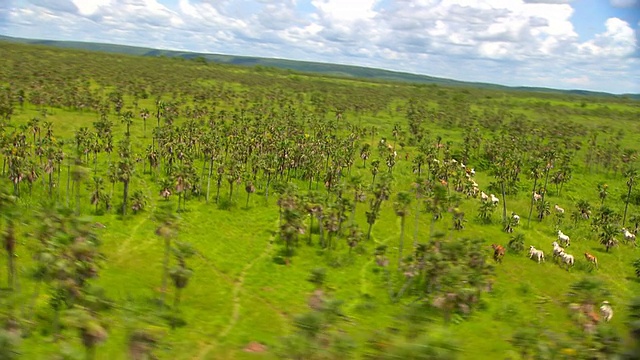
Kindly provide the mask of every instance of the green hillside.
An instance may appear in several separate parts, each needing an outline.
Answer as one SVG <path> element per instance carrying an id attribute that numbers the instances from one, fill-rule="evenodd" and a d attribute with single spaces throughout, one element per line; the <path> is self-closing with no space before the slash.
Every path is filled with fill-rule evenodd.
<path id="1" fill-rule="evenodd" d="M 325 63 L 268 58 L 214 54 L 154 49 L 142 47 L 100 43 L 15 38 L 0 35 L 0 40 L 23 43 L 45 45 L 49 46 L 134 55 L 191 59 L 202 59 L 209 62 L 247 66 L 259 66 L 277 68 L 306 73 L 314 73 L 332 76 L 357 78 L 384 81 L 404 82 L 453 86 L 465 86 L 501 90 L 513 90 L 532 91 L 545 93 L 568 94 L 591 96 L 616 96 L 608 93 L 579 90 L 560 90 L 548 88 L 532 87 L 510 87 L 494 84 L 485 83 L 467 82 L 416 74 L 365 67 Z M 640 99 L 640 94 L 619 95 L 635 99 Z"/>

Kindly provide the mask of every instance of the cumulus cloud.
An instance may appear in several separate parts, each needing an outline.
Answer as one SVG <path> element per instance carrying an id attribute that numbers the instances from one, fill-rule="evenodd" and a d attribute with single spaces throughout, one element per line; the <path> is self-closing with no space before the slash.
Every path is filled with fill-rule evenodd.
<path id="1" fill-rule="evenodd" d="M 572 24 L 573 2 L 568 0 L 352 0 L 182 0 L 170 2 L 163 0 L 22 0 L 21 7 L 0 1 L 0 21 L 4 13 L 6 26 L 0 29 L 9 35 L 48 38 L 54 34 L 59 38 L 231 54 L 300 59 L 379 67 L 394 70 L 414 72 L 463 80 L 550 87 L 579 87 L 616 92 L 640 92 L 640 58 L 634 56 L 638 49 L 634 28 L 619 18 L 606 19 L 604 31 L 582 42 Z M 639 0 L 610 0 L 614 6 L 631 6 Z"/>

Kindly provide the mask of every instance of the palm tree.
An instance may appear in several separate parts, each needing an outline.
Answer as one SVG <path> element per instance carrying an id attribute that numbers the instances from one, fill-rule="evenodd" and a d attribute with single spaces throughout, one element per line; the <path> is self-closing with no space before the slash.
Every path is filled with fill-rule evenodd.
<path id="1" fill-rule="evenodd" d="M 453 228 L 456 230 L 463 230 L 464 228 L 464 223 L 468 221 L 464 218 L 466 214 L 457 207 L 453 207 L 450 211 L 452 212 L 453 216 Z"/>
<path id="2" fill-rule="evenodd" d="M 634 224 L 634 228 L 633 233 L 636 234 L 637 234 L 640 227 L 640 214 L 634 214 L 630 216 L 629 221 Z"/>
<path id="3" fill-rule="evenodd" d="M 131 207 L 135 215 L 136 214 L 145 209 L 147 202 L 147 197 L 142 190 L 138 189 L 133 194 L 131 198 Z"/>
<path id="4" fill-rule="evenodd" d="M 15 230 L 15 218 L 17 218 L 16 210 L 16 198 L 5 191 L 4 186 L 0 186 L 0 225 L 3 218 L 6 219 L 7 225 L 3 235 L 3 241 L 5 249 L 7 253 L 8 280 L 9 288 L 13 288 L 15 283 L 15 276 L 16 272 L 15 267 L 15 247 L 16 243 Z"/>
<path id="5" fill-rule="evenodd" d="M 376 177 L 379 171 L 379 167 L 380 161 L 378 160 L 373 160 L 371 163 L 370 169 L 372 176 L 372 180 L 371 187 L 373 187 L 374 186 Z"/>
<path id="6" fill-rule="evenodd" d="M 6 228 L 3 235 L 3 239 L 4 247 L 7 252 L 8 287 L 13 290 L 15 286 L 16 272 L 15 260 L 16 256 L 15 249 L 16 243 L 15 226 L 13 218 L 9 217 L 7 220 Z"/>
<path id="7" fill-rule="evenodd" d="M 143 122 L 143 137 L 146 138 L 146 122 L 148 119 L 150 115 L 150 113 L 148 109 L 147 108 L 143 108 L 140 113 L 140 117 L 142 118 Z"/>
<path id="8" fill-rule="evenodd" d="M 94 175 L 93 180 L 93 185 L 90 200 L 91 204 L 95 206 L 95 212 L 98 213 L 98 208 L 101 202 L 105 202 L 105 206 L 108 205 L 109 199 L 107 199 L 108 195 L 105 191 L 103 183 L 104 183 L 103 178 Z"/>
<path id="9" fill-rule="evenodd" d="M 362 238 L 363 234 L 360 230 L 359 226 L 355 223 L 354 223 L 349 226 L 346 240 L 349 247 L 349 253 L 351 253 L 353 248 L 354 248 L 358 245 Z"/>
<path id="10" fill-rule="evenodd" d="M 402 261 L 402 255 L 404 243 L 404 235 L 406 215 L 408 214 L 410 205 L 412 198 L 410 193 L 406 191 L 399 191 L 396 196 L 396 200 L 393 204 L 393 206 L 396 216 L 400 217 L 401 223 L 400 235 L 398 253 L 398 269 L 402 268 L 401 267 Z"/>
<path id="11" fill-rule="evenodd" d="M 608 185 L 604 183 L 599 183 L 598 185 L 597 183 L 598 194 L 601 201 L 601 206 L 604 206 L 604 203 L 608 195 Z"/>
<path id="12" fill-rule="evenodd" d="M 122 215 L 125 216 L 127 211 L 127 204 L 129 195 L 129 187 L 135 168 L 134 164 L 131 158 L 131 154 L 130 143 L 127 137 L 119 143 L 119 151 L 120 159 L 115 168 L 115 179 L 123 183 L 123 194 Z"/>
<path id="13" fill-rule="evenodd" d="M 83 344 L 86 350 L 86 358 L 89 360 L 96 358 L 95 349 L 97 345 L 103 342 L 108 338 L 108 334 L 104 326 L 95 313 L 84 307 L 77 306 L 66 313 L 65 319 L 67 324 L 76 328 L 78 331 Z"/>
<path id="14" fill-rule="evenodd" d="M 299 207 L 299 198 L 297 193 L 297 189 L 293 186 L 287 186 L 287 190 L 283 193 L 278 201 L 282 209 L 282 222 L 280 228 L 280 236 L 285 242 L 287 257 L 291 257 L 293 253 L 293 245 L 297 242 L 299 234 L 304 234 L 304 227 Z"/>
<path id="15" fill-rule="evenodd" d="M 622 223 L 623 228 L 625 225 L 627 214 L 628 207 L 630 200 L 632 190 L 635 180 L 636 175 L 637 177 L 637 170 L 635 169 L 629 169 L 625 172 L 624 176 L 628 178 L 627 183 L 628 191 L 625 203 L 625 208 Z"/>
<path id="16" fill-rule="evenodd" d="M 508 244 L 509 249 L 515 251 L 513 252 L 519 253 L 523 251 L 525 247 L 525 238 L 524 234 L 520 233 L 512 236 Z"/>
<path id="17" fill-rule="evenodd" d="M 391 174 L 387 173 L 383 178 L 382 176 L 382 181 L 376 184 L 375 185 L 373 191 L 374 198 L 370 200 L 370 210 L 366 212 L 367 222 L 369 226 L 367 234 L 367 239 L 370 239 L 371 230 L 377 219 L 379 215 L 380 208 L 383 201 L 388 199 L 390 191 L 390 187 L 392 179 Z"/>
<path id="18" fill-rule="evenodd" d="M 80 200 L 81 196 L 80 192 L 82 183 L 88 176 L 89 172 L 86 167 L 82 166 L 82 162 L 80 159 L 76 159 L 74 168 L 71 174 L 72 180 L 75 188 L 76 202 L 76 214 L 80 214 Z"/>
<path id="19" fill-rule="evenodd" d="M 614 247 L 618 242 L 615 237 L 619 232 L 618 228 L 614 224 L 610 223 L 607 223 L 601 226 L 599 235 L 598 235 L 600 243 L 606 247 L 606 251 L 609 252 L 610 248 Z"/>
<path id="20" fill-rule="evenodd" d="M 149 329 L 137 329 L 131 332 L 128 337 L 128 352 L 131 360 L 150 360 L 155 358 L 152 352 L 162 337 L 162 333 L 153 327 Z"/>
<path id="21" fill-rule="evenodd" d="M 171 205 L 167 204 L 163 206 L 156 212 L 155 217 L 159 224 L 155 230 L 155 234 L 164 240 L 164 248 L 163 271 L 162 277 L 161 300 L 161 306 L 164 306 L 164 302 L 166 291 L 169 274 L 169 263 L 171 251 L 171 240 L 177 236 L 178 224 L 179 218 L 171 209 Z"/>
<path id="22" fill-rule="evenodd" d="M 536 206 L 538 214 L 538 218 L 540 222 L 541 221 L 547 216 L 551 214 L 551 207 L 549 201 L 547 201 L 543 199 L 542 199 L 540 200 L 539 200 Z"/>
<path id="23" fill-rule="evenodd" d="M 491 216 L 494 211 L 495 211 L 496 207 L 491 201 L 485 201 L 481 203 L 479 208 L 478 217 L 483 223 L 487 224 L 491 222 Z"/>
<path id="24" fill-rule="evenodd" d="M 531 196 L 530 209 L 528 219 L 527 227 L 529 227 L 533 209 L 534 207 L 534 199 L 533 195 L 536 191 L 537 185 L 538 180 L 542 178 L 543 173 L 541 168 L 543 161 L 534 155 L 534 160 L 530 167 L 528 175 L 529 178 L 534 180 Z"/>
<path id="25" fill-rule="evenodd" d="M 360 157 L 363 161 L 363 168 L 366 168 L 366 162 L 369 157 L 370 157 L 371 153 L 371 148 L 370 144 L 366 143 L 362 146 L 360 153 Z"/>
<path id="26" fill-rule="evenodd" d="M 126 137 L 130 137 L 130 127 L 133 123 L 134 114 L 130 111 L 127 111 L 120 116 L 121 123 L 125 124 L 126 126 L 126 130 L 125 135 Z"/>
<path id="27" fill-rule="evenodd" d="M 245 192 L 246 190 L 247 195 L 245 208 L 248 209 L 249 207 L 249 205 L 250 195 L 256 191 L 255 187 L 252 181 L 248 180 L 247 182 L 246 180 Z"/>
<path id="28" fill-rule="evenodd" d="M 188 284 L 190 278 L 193 274 L 193 270 L 186 265 L 186 260 L 194 255 L 196 251 L 187 243 L 177 242 L 173 250 L 174 255 L 178 264 L 171 269 L 169 273 L 173 281 L 175 288 L 176 288 L 174 300 L 174 310 L 177 310 L 179 305 L 181 292 Z"/>
<path id="29" fill-rule="evenodd" d="M 629 302 L 628 309 L 628 319 L 627 324 L 629 328 L 631 337 L 633 342 L 633 346 L 625 353 L 625 359 L 637 359 L 640 352 L 640 296 L 636 296 Z"/>

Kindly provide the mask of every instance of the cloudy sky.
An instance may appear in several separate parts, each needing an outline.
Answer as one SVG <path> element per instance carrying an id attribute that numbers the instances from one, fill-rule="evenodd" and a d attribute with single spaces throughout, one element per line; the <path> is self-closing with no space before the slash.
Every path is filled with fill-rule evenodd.
<path id="1" fill-rule="evenodd" d="M 32 38 L 105 42 L 168 49 L 317 61 L 376 67 L 468 81 L 476 81 L 518 86 L 540 86 L 567 89 L 582 89 L 622 93 L 640 93 L 640 0 L 0 0 L 0 34 Z"/>

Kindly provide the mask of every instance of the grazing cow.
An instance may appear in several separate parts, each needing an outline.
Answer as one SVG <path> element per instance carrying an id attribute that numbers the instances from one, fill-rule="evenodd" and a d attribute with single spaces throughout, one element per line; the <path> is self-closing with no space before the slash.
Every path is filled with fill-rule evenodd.
<path id="1" fill-rule="evenodd" d="M 542 199 L 542 195 L 537 193 L 537 192 L 534 191 L 533 194 L 533 200 L 536 202 Z"/>
<path id="2" fill-rule="evenodd" d="M 491 245 L 494 250 L 494 261 L 498 262 L 502 262 L 502 258 L 504 257 L 506 251 L 504 247 L 500 245 L 496 244 L 493 244 Z"/>
<path id="3" fill-rule="evenodd" d="M 473 167 L 470 171 L 470 173 L 473 177 L 476 173 L 474 168 Z"/>
<path id="4" fill-rule="evenodd" d="M 608 301 L 603 301 L 601 306 L 600 309 L 601 314 L 604 320 L 608 322 L 610 321 L 613 315 L 613 311 Z"/>
<path id="5" fill-rule="evenodd" d="M 530 255 L 530 259 L 536 257 L 538 263 L 540 263 L 542 261 L 544 261 L 544 254 L 542 250 L 538 250 L 532 245 L 531 244 L 529 253 Z"/>
<path id="6" fill-rule="evenodd" d="M 626 228 L 622 228 L 621 231 L 623 232 L 625 241 L 627 242 L 631 241 L 635 246 L 636 244 L 636 235 L 631 232 L 627 229 Z"/>
<path id="7" fill-rule="evenodd" d="M 564 214 L 565 210 L 559 206 L 557 205 L 559 204 L 555 204 L 554 207 L 554 208 L 557 213 Z"/>
<path id="8" fill-rule="evenodd" d="M 485 193 L 482 190 L 481 195 L 481 201 L 487 201 L 489 198 L 489 196 Z"/>
<path id="9" fill-rule="evenodd" d="M 565 252 L 561 252 L 559 255 L 565 265 L 566 265 L 568 271 L 569 267 L 570 267 L 574 265 L 574 256 L 566 253 Z"/>
<path id="10" fill-rule="evenodd" d="M 497 205 L 499 201 L 499 200 L 494 194 L 490 194 L 491 200 L 491 202 L 495 205 Z"/>
<path id="11" fill-rule="evenodd" d="M 562 232 L 561 230 L 558 230 L 558 239 L 562 245 L 567 246 L 567 247 L 570 246 L 570 237 L 563 233 Z"/>
<path id="12" fill-rule="evenodd" d="M 521 217 L 514 212 L 512 212 L 512 218 L 514 222 L 515 225 L 519 224 L 520 218 Z"/>
<path id="13" fill-rule="evenodd" d="M 561 247 L 558 243 L 554 241 L 552 244 L 553 248 L 553 257 L 554 259 L 562 253 L 563 253 L 565 249 Z"/>
<path id="14" fill-rule="evenodd" d="M 597 269 L 598 267 L 597 257 L 587 252 L 585 252 L 584 255 L 586 260 L 594 265 Z"/>

